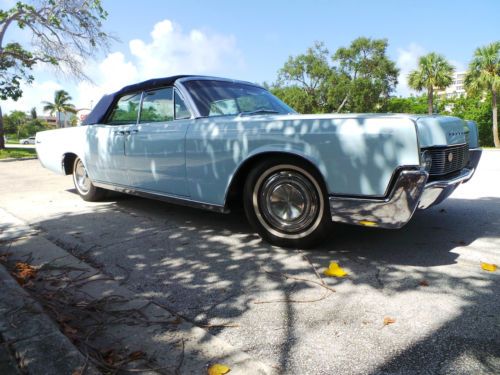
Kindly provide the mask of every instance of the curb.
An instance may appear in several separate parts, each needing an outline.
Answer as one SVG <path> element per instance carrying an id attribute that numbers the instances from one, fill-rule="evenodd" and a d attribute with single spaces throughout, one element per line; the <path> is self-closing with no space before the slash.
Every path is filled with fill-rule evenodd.
<path id="1" fill-rule="evenodd" d="M 2 293 L 0 300 L 0 333 L 3 339 L 15 353 L 18 361 L 18 365 L 21 370 L 31 374 L 70 374 L 77 370 L 86 368 L 86 374 L 100 374 L 92 366 L 88 366 L 84 357 L 73 345 L 67 337 L 60 332 L 57 326 L 44 312 L 41 306 L 35 301 L 28 294 L 12 277 L 4 267 L 0 265 L 0 282 Z"/>
<path id="2" fill-rule="evenodd" d="M 177 365 L 174 373 L 185 374 L 206 374 L 208 364 L 223 363 L 230 367 L 232 374 L 273 374 L 277 372 L 270 366 L 253 358 L 224 341 L 212 335 L 206 330 L 195 325 L 163 306 L 128 289 L 119 282 L 78 259 L 46 238 L 23 221 L 0 209 L 0 226 L 14 227 L 14 221 L 18 229 L 0 239 L 4 244 L 7 239 L 10 243 L 8 252 L 12 253 L 11 258 L 15 260 L 29 257 L 31 265 L 40 269 L 46 267 L 60 269 L 75 269 L 65 274 L 70 278 L 82 278 L 88 281 L 77 290 L 95 301 L 111 296 L 119 297 L 123 302 L 116 302 L 112 307 L 114 311 L 141 310 L 141 315 L 153 323 L 145 327 L 130 325 L 118 325 L 106 326 L 101 337 L 112 337 L 118 340 L 125 340 L 130 350 L 140 350 L 153 355 L 161 369 Z M 51 373 L 47 369 L 32 373 Z M 22 288 L 9 276 L 11 282 Z M 52 327 L 56 324 L 51 322 Z"/>

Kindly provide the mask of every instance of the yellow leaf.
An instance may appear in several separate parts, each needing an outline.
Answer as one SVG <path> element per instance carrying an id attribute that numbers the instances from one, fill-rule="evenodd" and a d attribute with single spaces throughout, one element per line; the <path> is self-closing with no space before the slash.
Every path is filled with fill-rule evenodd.
<path id="1" fill-rule="evenodd" d="M 384 321 L 383 322 L 384 326 L 387 325 L 395 323 L 397 321 L 393 318 L 389 317 L 384 317 Z"/>
<path id="2" fill-rule="evenodd" d="M 223 375 L 228 373 L 231 371 L 229 367 L 225 365 L 221 364 L 212 364 L 208 369 L 208 375 Z"/>
<path id="3" fill-rule="evenodd" d="M 343 277 L 347 276 L 347 272 L 342 269 L 337 262 L 335 262 L 331 261 L 328 269 L 324 270 L 324 275 L 331 277 Z"/>
<path id="4" fill-rule="evenodd" d="M 493 272 L 495 272 L 497 268 L 497 266 L 496 264 L 492 264 L 483 262 L 481 262 L 481 268 L 486 271 Z"/>

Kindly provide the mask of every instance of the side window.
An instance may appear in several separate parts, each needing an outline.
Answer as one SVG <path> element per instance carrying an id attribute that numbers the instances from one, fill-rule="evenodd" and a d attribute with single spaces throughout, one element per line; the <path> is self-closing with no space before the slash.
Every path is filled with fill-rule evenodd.
<path id="1" fill-rule="evenodd" d="M 174 90 L 175 110 L 175 119 L 188 119 L 192 116 L 188 109 L 184 101 L 181 97 L 176 90 Z"/>
<path id="2" fill-rule="evenodd" d="M 173 95 L 173 89 L 170 87 L 146 92 L 145 91 L 143 100 L 140 118 L 140 123 L 172 121 L 174 116 Z"/>
<path id="3" fill-rule="evenodd" d="M 135 93 L 133 94 L 126 95 L 120 98 L 114 107 L 108 119 L 107 124 L 115 125 L 130 124 L 134 124 L 137 122 L 138 110 L 140 105 L 141 93 Z"/>

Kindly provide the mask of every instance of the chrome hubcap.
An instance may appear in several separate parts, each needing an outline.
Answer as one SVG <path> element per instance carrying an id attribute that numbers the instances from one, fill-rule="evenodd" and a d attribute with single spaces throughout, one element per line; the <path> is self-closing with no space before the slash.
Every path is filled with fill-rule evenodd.
<path id="1" fill-rule="evenodd" d="M 91 182 L 89 178 L 86 170 L 81 160 L 79 160 L 75 168 L 74 174 L 74 178 L 75 184 L 79 191 L 84 194 L 88 192 L 90 188 L 91 184 Z"/>
<path id="2" fill-rule="evenodd" d="M 312 183 L 301 174 L 294 171 L 279 171 L 266 178 L 262 185 L 259 195 L 259 207 L 266 221 L 273 227 L 283 232 L 290 233 L 298 233 L 306 230 L 317 217 L 318 211 L 318 199 L 316 191 Z"/>

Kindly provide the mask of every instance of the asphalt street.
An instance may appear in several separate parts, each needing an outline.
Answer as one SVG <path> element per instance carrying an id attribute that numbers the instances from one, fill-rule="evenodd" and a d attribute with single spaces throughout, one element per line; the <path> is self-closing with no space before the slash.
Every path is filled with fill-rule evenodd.
<path id="1" fill-rule="evenodd" d="M 484 153 L 476 175 L 441 205 L 417 213 L 408 225 L 398 231 L 332 225 L 331 235 L 320 248 L 306 251 L 288 250 L 270 246 L 254 234 L 241 213 L 222 215 L 124 195 L 116 195 L 104 202 L 90 203 L 82 201 L 74 190 L 71 177 L 58 176 L 42 168 L 37 160 L 0 162 L 0 207 L 36 228 L 51 241 L 118 280 L 142 298 L 154 299 L 198 325 L 228 325 L 209 329 L 211 334 L 287 374 L 489 374 L 500 373 L 500 271 L 490 273 L 481 269 L 480 261 L 500 264 L 500 151 L 491 150 Z M 322 278 L 336 293 L 322 286 L 318 276 L 331 261 L 337 261 L 349 274 L 345 279 Z M 384 318 L 390 318 L 393 323 L 385 325 Z"/>

